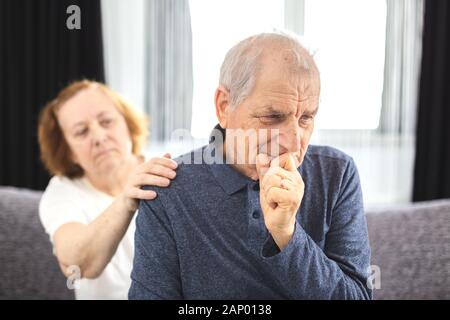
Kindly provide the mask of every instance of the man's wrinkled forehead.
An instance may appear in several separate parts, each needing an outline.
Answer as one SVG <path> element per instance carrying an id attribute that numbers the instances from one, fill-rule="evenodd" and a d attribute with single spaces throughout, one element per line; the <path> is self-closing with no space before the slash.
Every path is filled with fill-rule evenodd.
<path id="1" fill-rule="evenodd" d="M 300 106 L 316 108 L 318 104 L 320 95 L 320 80 L 318 76 L 311 72 L 289 73 L 284 72 L 279 68 L 273 65 L 265 69 L 257 79 L 254 95 L 261 100 L 265 101 L 265 105 L 275 105 L 283 102 Z"/>
<path id="2" fill-rule="evenodd" d="M 290 112 L 294 113 L 298 112 L 302 113 L 306 113 L 313 116 L 317 114 L 319 108 L 318 97 L 312 96 L 300 100 L 294 101 L 296 102 L 289 104 L 284 104 L 276 103 L 269 102 L 258 106 L 253 110 L 256 112 L 270 114 L 283 114 L 287 112 Z"/>

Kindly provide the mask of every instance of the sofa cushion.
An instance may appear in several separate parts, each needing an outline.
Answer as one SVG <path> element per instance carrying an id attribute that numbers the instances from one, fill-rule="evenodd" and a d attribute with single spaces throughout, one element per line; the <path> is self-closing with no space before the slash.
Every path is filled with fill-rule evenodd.
<path id="1" fill-rule="evenodd" d="M 450 299 L 450 200 L 441 200 L 408 205 L 366 210 L 372 254 L 372 265 L 379 266 L 381 273 L 381 289 L 374 289 L 374 299 Z M 52 246 L 39 220 L 38 209 L 41 192 L 0 186 L 0 299 L 74 299 L 74 292 L 67 289 L 66 280 L 59 269 L 56 258 L 52 255 Z"/>
<path id="2" fill-rule="evenodd" d="M 74 299 L 74 292 L 66 288 L 66 280 L 59 268 L 56 258 L 52 253 L 52 245 L 39 220 L 38 207 L 42 192 L 6 187 L 0 187 L 0 299 Z"/>
<path id="3" fill-rule="evenodd" d="M 371 264 L 379 267 L 381 275 L 381 289 L 374 289 L 374 299 L 450 299 L 450 200 L 440 200 L 387 208 L 366 210 L 372 254 L 372 260 Z"/>

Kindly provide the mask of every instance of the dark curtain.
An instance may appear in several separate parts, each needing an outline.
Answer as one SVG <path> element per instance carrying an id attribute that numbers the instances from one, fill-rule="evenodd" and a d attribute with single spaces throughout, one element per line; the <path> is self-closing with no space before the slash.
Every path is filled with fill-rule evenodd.
<path id="1" fill-rule="evenodd" d="M 84 78 L 104 82 L 103 49 L 101 25 L 100 0 L 0 0 L 0 185 L 5 185 L 42 190 L 47 185 L 49 177 L 40 161 L 37 139 L 37 121 L 39 113 L 43 106 L 56 95 L 58 91 L 72 81 Z M 65 23 L 72 14 L 66 12 L 69 5 L 76 5 L 80 8 L 81 30 L 69 30 Z"/>
<path id="2" fill-rule="evenodd" d="M 414 182 L 413 201 L 420 201 L 446 198 L 450 198 L 450 0 L 426 0 L 423 42 L 423 52 L 417 127 L 416 138 L 416 155 L 414 175 Z"/>

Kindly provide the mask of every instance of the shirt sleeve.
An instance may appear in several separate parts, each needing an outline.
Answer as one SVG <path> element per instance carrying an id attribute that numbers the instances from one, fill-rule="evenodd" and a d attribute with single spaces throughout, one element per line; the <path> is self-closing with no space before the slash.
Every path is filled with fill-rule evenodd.
<path id="1" fill-rule="evenodd" d="M 367 285 L 370 263 L 370 250 L 366 220 L 363 207 L 362 194 L 357 170 L 353 160 L 349 160 L 344 173 L 338 198 L 332 212 L 330 228 L 326 235 L 324 251 L 317 245 L 304 230 L 297 221 L 294 234 L 287 246 L 281 252 L 275 247 L 271 235 L 262 248 L 261 254 L 268 270 L 285 288 L 288 295 L 293 299 L 308 297 L 312 299 L 372 299 L 372 292 Z"/>
<path id="2" fill-rule="evenodd" d="M 162 205 L 158 194 L 158 198 L 150 201 L 141 201 L 136 220 L 135 245 L 135 250 L 133 266 L 131 277 L 132 281 L 128 296 L 132 300 L 151 299 L 158 300 L 162 299 L 167 300 L 182 299 L 182 295 L 179 263 L 175 240 L 173 234 L 170 222 Z"/>
<path id="3" fill-rule="evenodd" d="M 58 228 L 65 224 L 72 222 L 77 222 L 87 224 L 88 220 L 81 206 L 83 202 L 76 189 L 66 180 L 68 178 L 57 177 L 53 177 L 50 181 L 41 199 L 39 206 L 39 214 L 41 222 L 52 243 L 53 243 L 53 237 Z"/>

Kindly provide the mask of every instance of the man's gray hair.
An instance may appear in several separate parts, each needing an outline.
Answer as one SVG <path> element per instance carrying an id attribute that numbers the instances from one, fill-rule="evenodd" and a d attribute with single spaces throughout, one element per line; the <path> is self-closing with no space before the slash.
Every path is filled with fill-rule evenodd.
<path id="1" fill-rule="evenodd" d="M 303 73 L 318 73 L 317 67 L 311 54 L 305 49 L 296 36 L 284 32 L 278 31 L 271 33 L 264 33 L 253 36 L 243 40 L 230 49 L 226 55 L 221 67 L 220 74 L 219 84 L 227 89 L 230 95 L 230 103 L 233 107 L 238 105 L 251 94 L 256 84 L 258 74 L 261 69 L 261 58 L 263 51 L 271 45 L 282 45 L 284 50 L 290 53 L 291 59 L 288 59 L 290 70 L 298 74 Z"/>

